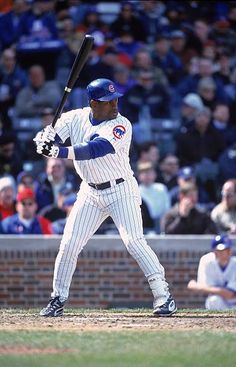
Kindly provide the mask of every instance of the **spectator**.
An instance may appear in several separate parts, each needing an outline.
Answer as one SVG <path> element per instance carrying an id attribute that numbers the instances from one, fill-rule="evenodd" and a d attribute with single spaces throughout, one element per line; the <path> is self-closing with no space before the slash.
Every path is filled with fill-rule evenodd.
<path id="1" fill-rule="evenodd" d="M 16 113 L 18 117 L 28 118 L 35 117 L 41 118 L 40 117 L 45 107 L 49 107 L 54 108 L 56 107 L 61 97 L 61 91 L 57 82 L 55 81 L 46 81 L 44 69 L 39 65 L 33 65 L 29 70 L 29 75 L 30 85 L 22 89 L 18 94 L 16 100 Z"/>
<path id="2" fill-rule="evenodd" d="M 215 106 L 213 113 L 213 119 L 212 121 L 214 128 L 218 130 L 221 134 L 225 141 L 227 147 L 231 145 L 236 142 L 236 127 L 233 127 L 230 123 L 229 119 L 230 117 L 229 108 L 227 104 L 219 103 Z"/>
<path id="3" fill-rule="evenodd" d="M 219 181 L 222 185 L 226 180 L 233 178 L 234 178 L 236 179 L 236 142 L 229 147 L 223 151 L 223 152 L 220 156 L 218 161 L 219 163 Z"/>
<path id="4" fill-rule="evenodd" d="M 212 61 L 214 65 L 217 57 L 217 50 L 218 52 L 215 41 L 211 40 L 208 40 L 204 45 L 202 52 L 202 57 L 206 58 Z"/>
<path id="5" fill-rule="evenodd" d="M 224 86 L 222 82 L 222 81 L 214 74 L 213 61 L 203 57 L 199 59 L 199 67 L 198 72 L 192 75 L 188 75 L 181 80 L 178 85 L 176 91 L 176 98 L 182 98 L 189 93 L 196 93 L 197 91 L 199 80 L 206 77 L 209 78 L 213 78 L 214 82 L 215 82 L 216 96 L 218 100 L 225 100 L 226 96 L 224 92 Z"/>
<path id="6" fill-rule="evenodd" d="M 167 188 L 169 192 L 169 195 L 171 195 L 172 190 L 175 189 L 178 184 L 177 181 L 177 176 L 179 169 L 179 161 L 176 155 L 170 154 L 165 155 L 162 159 L 160 163 L 160 174 L 158 178 L 158 182 L 163 183 Z"/>
<path id="7" fill-rule="evenodd" d="M 31 9 L 22 17 L 19 27 L 19 38 L 22 43 L 37 41 L 41 41 L 56 40 L 58 37 L 58 33 L 56 25 L 56 18 L 53 12 L 48 9 L 52 4 L 46 4 L 46 2 L 41 0 L 37 0 L 33 1 Z M 40 47 L 40 44 L 37 45 Z M 52 3 L 52 1 L 49 2 Z"/>
<path id="8" fill-rule="evenodd" d="M 213 78 L 211 77 L 204 77 L 199 80 L 197 88 L 197 92 L 202 100 L 203 104 L 207 107 L 212 111 L 214 110 L 216 104 L 220 102 L 227 102 L 227 98 L 219 97 L 217 94 L 216 88 L 216 84 Z"/>
<path id="9" fill-rule="evenodd" d="M 70 188 L 76 188 L 77 184 L 73 175 L 67 173 L 65 163 L 62 159 L 50 158 L 46 160 L 46 172 L 42 173 L 38 179 L 39 183 L 39 187 L 36 191 L 36 197 L 38 205 L 38 209 L 40 210 L 46 206 L 53 204 L 57 204 L 58 195 L 60 190 L 65 187 Z"/>
<path id="10" fill-rule="evenodd" d="M 151 162 L 144 162 L 138 164 L 138 181 L 142 199 L 145 203 L 148 209 L 151 218 L 154 224 L 153 229 L 156 233 L 160 233 L 160 220 L 163 215 L 169 210 L 170 206 L 170 200 L 168 195 L 168 191 L 165 185 L 161 183 L 155 183 L 156 178 L 156 174 Z"/>
<path id="11" fill-rule="evenodd" d="M 68 16 L 72 17 L 74 25 L 78 25 L 82 23 L 86 14 L 89 9 L 90 5 L 87 3 L 85 3 L 81 0 L 77 0 L 73 1 L 56 1 L 54 4 L 56 14 L 58 21 L 66 16 Z"/>
<path id="12" fill-rule="evenodd" d="M 96 52 L 99 57 L 100 57 L 105 53 L 107 49 L 114 49 L 117 51 L 118 51 L 116 47 L 116 41 L 114 40 L 114 36 L 112 32 L 106 32 L 104 36 L 104 44 L 96 47 Z M 120 52 L 118 54 L 118 63 L 126 66 L 129 67 L 133 64 L 133 62 L 127 54 Z"/>
<path id="13" fill-rule="evenodd" d="M 120 13 L 115 21 L 111 24 L 110 28 L 113 33 L 115 38 L 120 38 L 121 34 L 124 32 L 128 33 L 132 36 L 135 41 L 139 41 L 144 42 L 146 39 L 147 35 L 140 19 L 134 15 L 132 2 L 124 1 L 121 6 L 121 9 Z"/>
<path id="14" fill-rule="evenodd" d="M 72 186 L 68 183 L 67 182 L 59 191 L 57 197 L 56 203 L 53 203 L 46 206 L 42 208 L 39 212 L 39 214 L 43 216 L 52 222 L 63 220 L 66 218 L 67 211 L 65 210 L 64 206 L 64 202 L 67 197 L 73 194 L 74 194 Z"/>
<path id="15" fill-rule="evenodd" d="M 205 308 L 211 310 L 217 310 L 236 309 L 236 283 L 235 279 L 236 269 L 236 257 L 232 255 L 232 242 L 228 236 L 221 236 L 217 235 L 213 240 L 211 245 L 212 251 L 202 256 L 199 263 L 197 280 L 190 280 L 188 284 L 188 289 L 200 294 L 208 294 L 205 303 Z"/>
<path id="16" fill-rule="evenodd" d="M 59 33 L 60 31 L 60 39 L 64 41 L 64 47 L 62 47 L 58 55 L 56 62 L 56 78 L 62 88 L 66 85 L 70 71 L 75 59 L 77 52 L 82 43 L 82 36 L 75 31 L 75 27 L 73 21 L 71 17 L 67 16 L 60 20 L 59 26 L 60 28 Z"/>
<path id="17" fill-rule="evenodd" d="M 10 114 L 14 108 L 16 97 L 19 92 L 22 88 L 26 86 L 27 82 L 27 78 L 26 74 L 18 65 L 16 61 L 16 55 L 14 49 L 5 49 L 2 54 L 0 70 L 0 109 L 2 113 L 3 117 L 5 117 L 6 121 L 10 121 Z M 4 129 L 11 129 L 11 125 L 4 125 Z"/>
<path id="18" fill-rule="evenodd" d="M 28 5 L 26 0 L 14 0 L 12 3 L 12 9 L 10 10 L 6 13 L 1 15 L 0 30 L 0 49 L 4 49 L 16 44 L 18 40 L 19 36 L 21 19 L 23 18 L 28 8 Z"/>
<path id="19" fill-rule="evenodd" d="M 218 19 L 212 26 L 213 36 L 216 41 L 218 49 L 221 49 L 226 47 L 227 49 L 231 50 L 232 54 L 235 54 L 236 49 L 235 45 L 236 41 L 236 34 L 235 29 L 233 23 L 230 22 L 229 19 Z M 235 13 L 235 9 L 234 9 L 232 14 Z M 230 10 L 229 17 L 231 16 L 231 12 Z M 235 7 L 236 6 L 232 6 L 232 8 Z"/>
<path id="20" fill-rule="evenodd" d="M 18 191 L 16 199 L 16 209 L 17 213 L 12 216 L 8 217 L 1 222 L 1 230 L 3 234 L 20 234 L 18 235 L 27 234 L 52 234 L 51 223 L 46 219 L 40 216 L 36 215 L 37 208 L 37 204 L 35 199 L 35 195 L 32 189 L 28 188 L 24 188 L 20 191 Z"/>
<path id="21" fill-rule="evenodd" d="M 151 139 L 152 137 L 152 123 L 153 119 L 168 117 L 169 115 L 169 91 L 161 84 L 156 83 L 153 79 L 153 71 L 141 71 L 139 76 L 138 83 L 131 88 L 129 90 L 124 97 L 122 103 L 122 112 L 134 124 L 133 129 L 134 142 L 141 144 Z"/>
<path id="22" fill-rule="evenodd" d="M 15 184 L 14 179 L 10 176 L 0 177 L 0 221 L 14 214 L 15 212 Z"/>
<path id="23" fill-rule="evenodd" d="M 160 153 L 159 148 L 156 142 L 154 141 L 148 141 L 144 143 L 140 145 L 139 145 L 137 150 L 138 152 L 138 156 L 137 161 L 140 163 L 150 162 L 152 163 L 152 167 L 155 169 L 156 175 L 158 178 L 160 174 L 159 164 L 160 158 Z"/>
<path id="24" fill-rule="evenodd" d="M 189 38 L 188 42 L 187 47 L 194 50 L 197 54 L 201 55 L 203 51 L 204 47 L 205 44 L 210 40 L 211 36 L 211 30 L 210 25 L 207 20 L 202 18 L 202 19 L 199 18 L 194 21 L 193 26 L 193 32 Z"/>
<path id="25" fill-rule="evenodd" d="M 207 158 L 213 161 L 217 161 L 220 154 L 225 148 L 225 144 L 222 139 L 221 135 L 210 123 L 211 114 L 208 108 L 205 108 L 196 114 L 194 122 L 194 126 L 188 131 L 180 133 L 177 137 L 177 155 L 180 159 L 181 165 L 190 165 L 195 164 L 201 161 L 202 159 Z"/>
<path id="26" fill-rule="evenodd" d="M 132 77 L 136 80 L 139 78 L 139 75 L 141 71 L 148 71 L 152 70 L 154 79 L 156 83 L 161 84 L 165 87 L 169 87 L 169 83 L 167 78 L 164 72 L 160 67 L 154 66 L 152 59 L 151 54 L 147 48 L 141 47 L 143 48 L 138 49 L 132 59 L 133 62 L 131 72 Z"/>
<path id="27" fill-rule="evenodd" d="M 169 35 L 165 34 L 160 34 L 156 39 L 154 45 L 154 49 L 152 55 L 153 60 L 153 64 L 163 70 L 168 79 L 169 83 L 174 86 L 178 83 L 183 76 L 183 65 L 179 57 L 174 54 L 171 49 L 170 39 Z"/>
<path id="28" fill-rule="evenodd" d="M 144 44 L 136 40 L 135 39 L 132 34 L 131 35 L 128 31 L 124 30 L 125 31 L 122 31 L 119 38 L 116 43 L 116 48 L 118 52 L 123 54 L 123 53 L 127 55 L 131 62 L 134 56 L 138 51 L 139 49 L 143 48 Z"/>
<path id="29" fill-rule="evenodd" d="M 217 227 L 219 232 L 231 234 L 236 234 L 236 179 L 230 179 L 224 183 L 221 194 L 222 196 L 221 202 L 216 206 L 213 209 L 211 213 L 211 218 L 215 223 Z"/>
<path id="30" fill-rule="evenodd" d="M 196 114 L 204 108 L 204 106 L 203 102 L 201 98 L 198 94 L 194 93 L 189 93 L 183 98 L 182 103 L 180 114 L 180 121 L 179 125 L 180 125 L 182 131 L 188 130 L 188 129 L 193 127 Z M 176 106 L 173 107 L 176 109 Z"/>
<path id="31" fill-rule="evenodd" d="M 105 34 L 108 30 L 108 28 L 107 24 L 101 21 L 99 15 L 99 14 L 96 9 L 96 6 L 90 6 L 86 11 L 83 21 L 76 27 L 76 32 L 79 33 L 80 37 L 86 35 L 84 34 L 89 34 L 93 36 L 94 40 L 95 46 L 100 46 L 104 44 L 104 38 Z"/>
<path id="32" fill-rule="evenodd" d="M 171 50 L 174 54 L 174 55 L 180 59 L 184 69 L 184 72 L 186 66 L 189 62 L 191 57 L 191 53 L 187 51 L 186 44 L 187 38 L 185 33 L 181 30 L 175 30 L 171 32 L 170 37 L 171 46 Z"/>
<path id="33" fill-rule="evenodd" d="M 132 79 L 129 68 L 124 65 L 120 64 L 116 64 L 113 69 L 114 76 L 113 79 L 117 89 L 117 91 L 123 95 L 127 93 L 129 89 L 135 85 L 135 80 Z M 122 99 L 119 99 L 119 107 L 121 110 L 122 100 Z"/>
<path id="34" fill-rule="evenodd" d="M 17 181 L 17 185 L 19 188 L 19 185 L 23 185 L 23 187 L 31 188 L 34 191 L 34 193 L 37 188 L 38 184 L 37 180 L 35 180 L 35 179 L 32 172 L 31 171 L 23 170 L 25 171 L 21 171 L 17 176 L 16 183 Z"/>
<path id="35" fill-rule="evenodd" d="M 20 171 L 22 171 L 22 164 L 21 155 L 18 149 L 17 148 L 17 140 L 14 134 L 9 132 L 6 132 L 1 135 L 0 136 L 0 176 L 6 175 L 10 175 L 14 177 L 16 179 L 17 176 Z"/>
<path id="36" fill-rule="evenodd" d="M 62 204 L 62 207 L 66 214 L 67 215 L 63 218 L 58 219 L 54 221 L 53 221 L 52 225 L 53 231 L 55 234 L 63 234 L 64 228 L 68 217 L 72 209 L 77 197 L 76 193 L 72 193 L 64 197 Z"/>
<path id="37" fill-rule="evenodd" d="M 232 72 L 232 60 L 230 52 L 226 49 L 224 49 L 219 53 L 218 60 L 218 69 L 213 75 L 222 81 L 224 86 L 230 84 L 230 76 Z"/>
<path id="38" fill-rule="evenodd" d="M 118 92 L 123 94 L 127 93 L 128 90 L 135 85 L 135 80 L 131 77 L 130 70 L 127 66 L 120 64 L 116 64 L 118 65 L 115 65 L 113 70 L 114 76 L 114 81 Z"/>
<path id="39" fill-rule="evenodd" d="M 231 123 L 235 128 L 236 124 L 236 67 L 234 67 L 230 75 L 230 83 L 227 85 L 226 85 L 224 89 L 227 96 L 228 100 L 227 104 L 229 105 L 230 113 L 230 121 Z"/>
<path id="40" fill-rule="evenodd" d="M 210 201 L 209 197 L 204 187 L 201 183 L 197 182 L 197 178 L 193 168 L 190 166 L 185 166 L 180 168 L 177 174 L 177 186 L 172 189 L 169 193 L 171 200 L 171 204 L 173 205 L 177 203 L 179 198 L 180 188 L 188 183 L 192 183 L 192 184 L 197 186 L 198 194 L 198 205 L 207 211 L 211 210 L 215 204 L 215 203 Z"/>
<path id="41" fill-rule="evenodd" d="M 217 179 L 218 175 L 218 165 L 217 160 L 225 148 L 225 143 L 221 135 L 210 123 L 210 117 L 211 117 L 209 109 L 205 107 L 203 110 L 198 112 L 195 117 L 194 126 L 190 129 L 177 135 L 176 140 L 177 149 L 175 154 L 179 157 L 181 165 L 192 166 L 194 167 L 197 178 L 204 187 L 209 197 L 210 201 L 216 202 Z"/>
<path id="42" fill-rule="evenodd" d="M 168 23 L 167 17 L 163 16 L 165 9 L 165 7 L 164 3 L 159 2 L 151 0 L 147 1 L 140 1 L 140 3 L 139 18 L 142 23 L 144 30 L 145 28 L 146 42 L 151 45 L 155 41 L 156 35 L 157 34 L 159 34 Z"/>
<path id="43" fill-rule="evenodd" d="M 42 128 L 44 128 L 48 125 L 52 123 L 55 113 L 56 112 L 52 109 L 54 108 L 49 107 L 46 107 L 42 110 L 41 117 Z"/>
<path id="44" fill-rule="evenodd" d="M 118 52 L 115 47 L 108 47 L 105 51 L 101 56 L 99 56 L 96 50 L 93 50 L 91 54 L 90 58 L 85 66 L 84 71 L 86 78 L 83 79 L 89 82 L 96 78 L 100 78 L 102 74 L 103 75 L 106 75 L 107 78 L 113 78 L 114 72 L 113 68 L 119 61 L 119 56 Z"/>
<path id="45" fill-rule="evenodd" d="M 161 223 L 161 233 L 170 234 L 216 234 L 217 232 L 216 226 L 207 213 L 197 205 L 198 203 L 198 192 L 197 187 L 191 183 L 187 183 L 181 186 L 179 196 L 179 202 L 172 207 L 163 217 Z"/>

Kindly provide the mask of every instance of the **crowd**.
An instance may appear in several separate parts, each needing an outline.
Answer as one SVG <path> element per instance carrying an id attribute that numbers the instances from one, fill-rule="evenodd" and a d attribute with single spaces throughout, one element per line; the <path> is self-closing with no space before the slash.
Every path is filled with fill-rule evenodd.
<path id="1" fill-rule="evenodd" d="M 142 197 L 142 211 L 145 233 L 182 234 L 236 234 L 236 121 L 235 101 L 236 69 L 235 49 L 236 39 L 236 2 L 212 2 L 206 6 L 203 2 L 175 1 L 125 1 L 114 3 L 112 8 L 95 1 L 16 0 L 5 2 L 0 9 L 0 216 L 2 233 L 30 233 L 28 229 L 45 233 L 44 226 L 29 227 L 28 203 L 33 203 L 30 218 L 44 218 L 50 222 L 51 233 L 62 233 L 65 220 L 70 210 L 67 206 L 73 205 L 80 183 L 69 163 L 53 159 L 46 160 L 36 153 L 32 139 L 41 128 L 50 124 L 63 91 L 76 54 L 85 34 L 93 34 L 95 42 L 83 71 L 65 106 L 65 110 L 87 107 L 86 85 L 98 77 L 111 78 L 124 97 L 119 100 L 119 109 L 133 124 L 133 137 L 130 155 L 133 170 L 138 180 Z M 108 233 L 116 231 L 111 221 L 107 220 L 100 229 L 98 233 Z M 20 224 L 15 226 L 16 215 Z"/>
<path id="2" fill-rule="evenodd" d="M 206 308 L 225 308 L 224 300 L 232 299 L 235 304 L 235 285 L 229 280 L 231 288 L 221 290 L 226 280 L 219 279 L 220 269 L 233 268 L 229 273 L 235 273 L 235 264 L 231 249 L 232 245 L 227 236 L 236 233 L 236 3 L 232 1 L 219 1 L 205 2 L 140 0 L 113 2 L 107 6 L 106 2 L 71 0 L 10 0 L 0 3 L 0 234 L 62 234 L 67 218 L 75 201 L 80 182 L 70 161 L 52 158 L 46 160 L 37 153 L 32 139 L 38 131 L 50 124 L 61 97 L 76 55 L 85 34 L 94 35 L 94 45 L 82 73 L 65 105 L 65 111 L 88 106 L 86 87 L 93 79 L 104 77 L 113 80 L 119 92 L 125 95 L 119 101 L 119 111 L 132 122 L 133 134 L 130 157 L 132 167 L 139 184 L 142 200 L 141 207 L 145 234 L 205 234 L 218 235 L 212 243 L 212 252 L 200 261 L 198 279 L 190 281 L 188 288 L 195 291 L 207 293 Z M 108 219 L 101 226 L 97 233 L 117 233 L 112 221 Z M 209 285 L 203 275 L 207 270 L 219 276 L 217 282 L 211 280 Z"/>

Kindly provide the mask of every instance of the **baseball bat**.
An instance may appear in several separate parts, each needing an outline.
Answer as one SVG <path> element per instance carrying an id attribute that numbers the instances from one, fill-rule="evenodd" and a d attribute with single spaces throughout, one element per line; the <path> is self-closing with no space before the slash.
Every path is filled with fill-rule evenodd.
<path id="1" fill-rule="evenodd" d="M 77 54 L 71 70 L 69 76 L 66 87 L 64 88 L 64 92 L 62 98 L 56 111 L 52 122 L 51 124 L 53 128 L 61 114 L 67 99 L 75 83 L 78 78 L 81 71 L 87 59 L 89 53 L 92 47 L 94 39 L 91 35 L 86 35 L 83 40 L 82 44 Z"/>

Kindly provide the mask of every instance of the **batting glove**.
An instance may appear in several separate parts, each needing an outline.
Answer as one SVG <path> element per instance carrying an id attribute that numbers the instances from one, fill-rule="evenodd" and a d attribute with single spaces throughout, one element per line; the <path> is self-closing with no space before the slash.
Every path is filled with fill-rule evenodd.
<path id="1" fill-rule="evenodd" d="M 43 130 L 42 139 L 45 142 L 50 142 L 55 140 L 56 131 L 55 130 L 51 125 L 49 125 Z"/>
<path id="2" fill-rule="evenodd" d="M 59 153 L 60 148 L 58 146 L 54 145 L 52 141 L 48 142 L 41 142 L 37 143 L 37 146 L 36 150 L 38 154 L 41 154 L 47 157 L 50 157 L 57 158 Z"/>
<path id="3" fill-rule="evenodd" d="M 42 138 L 43 134 L 43 130 L 41 131 L 39 131 L 36 135 L 33 140 L 36 144 L 37 146 L 38 144 L 43 142 Z"/>

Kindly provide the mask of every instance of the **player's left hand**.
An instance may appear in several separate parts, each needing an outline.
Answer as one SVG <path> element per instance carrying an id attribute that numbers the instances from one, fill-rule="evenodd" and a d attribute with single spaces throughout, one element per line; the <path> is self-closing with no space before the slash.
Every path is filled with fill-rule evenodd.
<path id="1" fill-rule="evenodd" d="M 49 141 L 51 142 L 39 142 L 38 141 L 36 150 L 38 154 L 41 154 L 47 157 L 52 157 L 57 158 L 59 153 L 59 147 L 53 144 L 53 142 Z"/>

